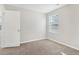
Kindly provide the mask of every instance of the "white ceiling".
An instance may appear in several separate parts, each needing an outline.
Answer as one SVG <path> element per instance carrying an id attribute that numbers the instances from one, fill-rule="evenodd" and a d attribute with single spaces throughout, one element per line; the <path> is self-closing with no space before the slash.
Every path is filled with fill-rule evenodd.
<path id="1" fill-rule="evenodd" d="M 21 8 L 30 9 L 31 10 L 40 12 L 45 13 L 49 12 L 58 8 L 64 6 L 63 4 L 59 5 L 60 4 L 15 4 L 12 6 L 20 7 Z"/>

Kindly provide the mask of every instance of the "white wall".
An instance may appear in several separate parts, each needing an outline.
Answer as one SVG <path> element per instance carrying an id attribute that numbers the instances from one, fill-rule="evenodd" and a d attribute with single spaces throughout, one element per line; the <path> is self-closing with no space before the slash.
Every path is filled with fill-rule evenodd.
<path id="1" fill-rule="evenodd" d="M 5 10 L 4 5 L 0 4 L 0 16 L 2 16 L 2 12 Z"/>
<path id="2" fill-rule="evenodd" d="M 71 12 L 72 17 L 70 18 L 72 18 L 71 25 L 72 23 L 71 28 L 71 40 L 70 41 L 75 44 L 71 44 L 73 45 L 79 49 L 79 4 L 77 5 L 70 5 L 70 7 L 72 14 Z"/>
<path id="3" fill-rule="evenodd" d="M 0 4 L 0 11 L 3 11 L 5 9 L 3 4 Z"/>
<path id="4" fill-rule="evenodd" d="M 3 12 L 5 8 L 4 9 L 4 5 L 0 4 L 0 20 L 2 20 L 2 16 L 1 18 Z M 1 45 L 1 29 L 0 31 L 0 47 Z M 0 23 L 1 26 L 3 24 L 1 23 Z"/>
<path id="5" fill-rule="evenodd" d="M 22 12 L 22 16 L 21 20 L 22 18 L 21 23 L 22 24 L 21 27 L 22 33 L 21 33 L 23 41 L 22 39 L 22 42 L 32 40 L 45 39 L 45 16 L 43 14 L 35 12 L 30 11 L 26 10 L 28 11 L 24 11 Z"/>
<path id="6" fill-rule="evenodd" d="M 46 21 L 45 16 L 45 15 L 41 13 L 29 10 L 28 10 L 21 8 L 16 7 L 8 5 L 5 5 L 5 8 L 8 10 L 17 10 L 21 12 L 21 42 L 25 42 L 34 40 L 45 39 L 45 36 L 46 32 L 45 34 L 46 24 L 44 23 L 46 23 L 45 19 Z"/>
<path id="7" fill-rule="evenodd" d="M 79 5 L 68 5 L 63 7 L 48 13 L 47 16 L 50 15 L 59 15 L 59 32 L 54 34 L 50 33 L 47 31 L 47 35 L 49 39 L 54 40 L 58 42 L 60 42 L 68 45 L 69 46 L 79 49 Z M 48 27 L 48 26 L 47 25 L 47 27 Z"/>

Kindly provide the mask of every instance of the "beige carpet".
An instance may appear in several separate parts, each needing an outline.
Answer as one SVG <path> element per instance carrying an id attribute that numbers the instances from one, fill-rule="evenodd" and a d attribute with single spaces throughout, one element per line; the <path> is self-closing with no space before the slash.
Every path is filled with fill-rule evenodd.
<path id="1" fill-rule="evenodd" d="M 79 53 L 79 51 L 73 49 L 65 46 L 63 45 L 61 45 L 52 41 L 48 40 L 38 40 L 40 41 L 28 42 L 30 43 L 21 44 L 21 46 L 20 47 L 8 48 L 0 49 L 0 55 L 60 55 L 66 53 L 64 54 L 71 55 L 78 55 Z"/>

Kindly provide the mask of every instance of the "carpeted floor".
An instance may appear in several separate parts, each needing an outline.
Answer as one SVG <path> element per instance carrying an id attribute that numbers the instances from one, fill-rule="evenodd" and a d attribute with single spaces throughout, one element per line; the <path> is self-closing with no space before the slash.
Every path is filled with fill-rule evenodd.
<path id="1" fill-rule="evenodd" d="M 6 48 L 1 49 L 0 47 L 0 55 L 61 55 L 65 53 L 65 54 L 70 55 L 79 55 L 79 51 L 73 49 L 65 46 L 49 40 L 38 40 L 40 41 L 35 41 L 23 44 L 22 43 L 20 47 Z"/>

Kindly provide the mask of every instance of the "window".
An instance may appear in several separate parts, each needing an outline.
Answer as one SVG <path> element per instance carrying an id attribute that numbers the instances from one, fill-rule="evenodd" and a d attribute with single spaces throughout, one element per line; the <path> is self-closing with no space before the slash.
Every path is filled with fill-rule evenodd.
<path id="1" fill-rule="evenodd" d="M 56 33 L 58 30 L 58 25 L 59 27 L 58 22 L 59 22 L 58 19 L 58 15 L 54 15 L 56 16 L 49 16 L 48 19 L 48 31 L 52 33 Z"/>

